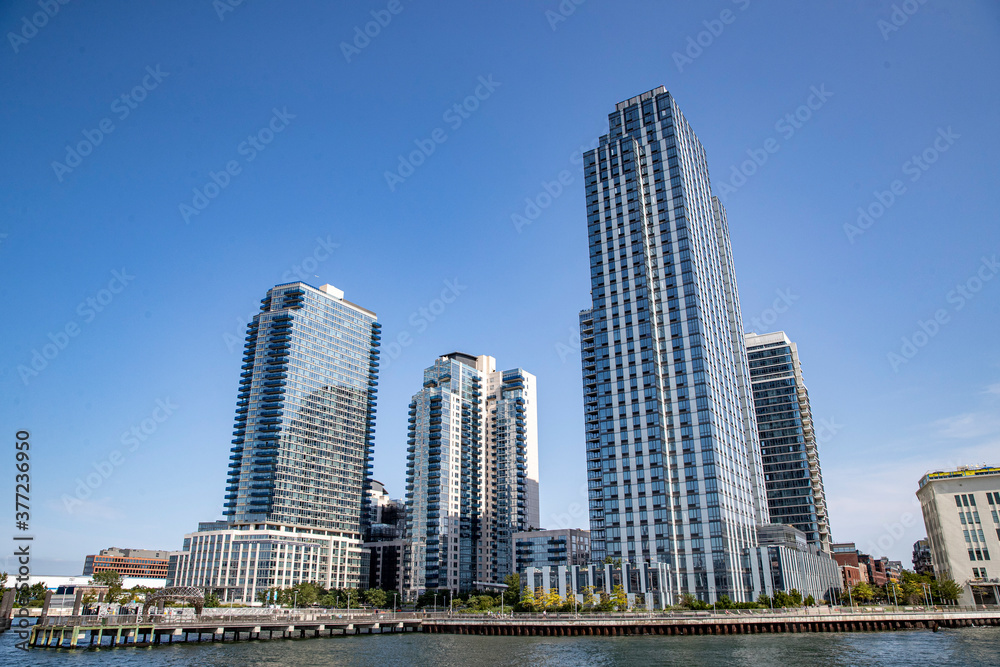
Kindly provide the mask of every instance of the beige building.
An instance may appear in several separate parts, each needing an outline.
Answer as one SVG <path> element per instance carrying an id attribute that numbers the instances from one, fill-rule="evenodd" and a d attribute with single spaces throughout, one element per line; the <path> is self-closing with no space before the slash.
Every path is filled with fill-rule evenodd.
<path id="1" fill-rule="evenodd" d="M 929 473 L 920 480 L 917 495 L 921 505 L 931 551 L 934 574 L 937 579 L 952 579 L 964 589 L 960 604 L 997 604 L 1000 599 L 1000 467 L 960 468 L 956 470 Z"/>

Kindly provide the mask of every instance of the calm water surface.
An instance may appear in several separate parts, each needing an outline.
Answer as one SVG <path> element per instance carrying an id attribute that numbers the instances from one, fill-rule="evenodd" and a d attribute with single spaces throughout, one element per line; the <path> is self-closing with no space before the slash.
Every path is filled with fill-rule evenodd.
<path id="1" fill-rule="evenodd" d="M 259 666 L 302 667 L 324 665 L 368 666 L 429 665 L 444 667 L 475 665 L 515 666 L 586 665 L 598 667 L 624 665 L 779 665 L 786 667 L 802 665 L 927 666 L 1000 666 L 1000 628 L 882 633 L 765 635 L 708 637 L 632 637 L 602 638 L 494 637 L 406 634 L 360 636 L 215 644 L 210 643 L 94 651 L 16 650 L 14 646 L 17 636 L 8 632 L 0 637 L 0 665 L 61 666 L 118 665 L 124 667 L 168 667 L 194 665 L 213 667 L 252 667 Z"/>

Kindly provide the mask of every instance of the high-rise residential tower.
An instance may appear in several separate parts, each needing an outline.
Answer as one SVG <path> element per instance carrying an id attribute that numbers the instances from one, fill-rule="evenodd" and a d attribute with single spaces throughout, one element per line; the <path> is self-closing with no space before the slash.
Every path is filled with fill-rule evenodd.
<path id="1" fill-rule="evenodd" d="M 667 563 L 672 580 L 671 590 L 709 600 L 724 594 L 735 600 L 746 600 L 752 593 L 746 550 L 756 546 L 755 525 L 768 523 L 735 276 L 725 211 L 712 194 L 704 148 L 670 94 L 662 87 L 618 103 L 609 117 L 609 133 L 601 137 L 599 147 L 583 155 L 592 284 L 592 308 L 580 314 L 592 558 L 597 562 L 608 556 L 630 564 Z"/>
<path id="2" fill-rule="evenodd" d="M 424 373 L 423 387 L 410 401 L 406 496 L 407 520 L 404 585 L 411 594 L 440 589 L 470 591 L 476 582 L 500 582 L 513 571 L 512 537 L 515 532 L 538 526 L 538 473 L 535 377 L 521 369 L 497 371 L 494 357 L 469 355 L 457 352 L 440 357 Z"/>
<path id="3" fill-rule="evenodd" d="M 177 560 L 174 584 L 218 589 L 223 600 L 248 602 L 267 587 L 285 587 L 301 581 L 315 581 L 326 587 L 358 586 L 361 575 L 361 545 L 368 514 L 366 504 L 372 459 L 380 327 L 374 313 L 344 299 L 344 293 L 329 284 L 318 289 L 298 281 L 271 288 L 247 329 L 224 514 L 227 520 L 200 524 L 198 532 L 185 536 L 183 553 Z"/>
<path id="4" fill-rule="evenodd" d="M 826 552 L 831 552 L 831 539 L 824 488 L 808 392 L 804 383 L 797 347 L 782 331 L 764 334 L 749 333 L 745 335 L 769 513 L 772 522 L 790 525 L 805 533 L 809 544 Z"/>

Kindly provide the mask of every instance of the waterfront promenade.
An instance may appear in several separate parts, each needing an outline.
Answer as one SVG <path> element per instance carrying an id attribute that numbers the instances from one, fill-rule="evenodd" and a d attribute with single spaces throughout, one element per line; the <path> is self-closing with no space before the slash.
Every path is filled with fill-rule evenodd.
<path id="1" fill-rule="evenodd" d="M 142 621 L 136 617 L 48 616 L 26 630 L 25 637 L 32 648 L 103 648 L 158 645 L 179 642 L 227 642 L 276 639 L 293 639 L 405 632 L 497 636 L 526 636 L 721 635 L 825 632 L 875 632 L 914 629 L 934 630 L 965 627 L 1000 626 L 1000 609 L 981 610 L 946 608 L 941 609 L 876 607 L 862 609 L 818 608 L 799 610 L 747 610 L 724 612 L 687 612 L 599 614 L 518 614 L 502 616 L 437 613 L 331 612 L 225 613 L 226 609 L 207 610 L 203 616 L 154 617 Z"/>

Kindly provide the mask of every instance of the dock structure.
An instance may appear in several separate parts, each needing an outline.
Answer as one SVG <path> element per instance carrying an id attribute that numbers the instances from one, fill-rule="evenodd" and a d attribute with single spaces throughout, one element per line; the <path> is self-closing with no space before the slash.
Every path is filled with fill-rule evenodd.
<path id="1" fill-rule="evenodd" d="M 322 617 L 313 614 L 297 618 L 284 615 L 253 617 L 217 617 L 201 616 L 184 619 L 164 619 L 121 621 L 113 617 L 102 619 L 95 617 L 51 617 L 31 628 L 27 646 L 35 648 L 108 648 L 153 646 L 177 642 L 232 641 L 327 637 L 346 635 L 419 631 L 423 619 L 362 616 L 348 618 Z"/>
<path id="2" fill-rule="evenodd" d="M 685 636 L 690 635 L 733 635 L 826 632 L 875 632 L 905 630 L 934 630 L 969 627 L 1000 627 L 1000 608 L 985 610 L 916 610 L 846 611 L 826 609 L 783 612 L 628 614 L 570 614 L 497 616 L 432 614 L 370 614 L 347 617 L 321 614 L 222 617 L 200 616 L 181 618 L 159 617 L 144 621 L 138 616 L 125 623 L 113 617 L 101 619 L 91 616 L 47 617 L 31 628 L 27 646 L 34 648 L 92 649 L 154 646 L 178 642 L 227 642 L 278 639 L 294 639 L 406 632 L 492 636 L 599 637 L 641 635 Z"/>
<path id="3" fill-rule="evenodd" d="M 502 636 L 548 636 L 552 637 L 658 635 L 675 636 L 698 635 L 732 635 L 825 632 L 872 632 L 923 629 L 935 631 L 948 628 L 1000 626 L 1000 608 L 992 611 L 944 612 L 906 612 L 797 614 L 719 615 L 665 617 L 656 615 L 628 618 L 596 618 L 584 616 L 580 618 L 524 619 L 516 618 L 492 620 L 438 619 L 423 621 L 421 631 L 427 633 Z"/>

